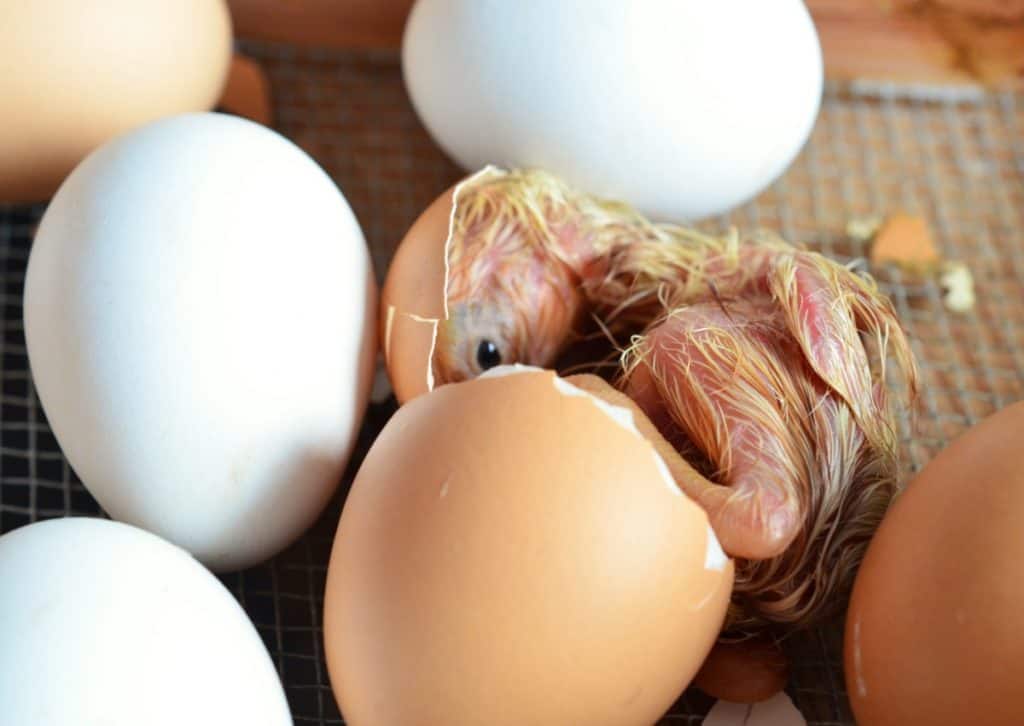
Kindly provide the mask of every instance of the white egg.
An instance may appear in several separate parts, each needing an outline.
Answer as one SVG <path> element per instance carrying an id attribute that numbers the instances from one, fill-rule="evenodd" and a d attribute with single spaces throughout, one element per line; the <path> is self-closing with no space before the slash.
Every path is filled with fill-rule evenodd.
<path id="1" fill-rule="evenodd" d="M 230 723 L 251 726 L 286 726 L 292 723 L 279 678 L 261 639 L 240 606 L 222 584 L 187 553 L 146 532 L 124 524 L 97 519 L 77 518 L 39 522 L 0 536 L 0 720 L 7 726 L 66 726 L 73 723 L 112 726 L 219 726 Z"/>
<path id="2" fill-rule="evenodd" d="M 62 185 L 42 219 L 30 257 L 25 286 L 25 329 L 30 365 L 43 408 L 61 448 L 86 487 L 115 519 L 141 526 L 189 550 L 208 566 L 220 570 L 245 567 L 273 555 L 297 538 L 317 517 L 339 482 L 364 411 L 372 375 L 376 289 L 368 252 L 356 219 L 335 184 L 303 151 L 271 130 L 241 119 L 219 114 L 188 114 L 157 122 L 112 141 L 89 156 Z"/>
<path id="3" fill-rule="evenodd" d="M 808 137 L 816 117 L 822 90 L 822 58 L 814 26 L 802 0 L 691 0 L 484 2 L 477 0 L 418 0 L 407 23 L 403 45 L 403 71 L 414 106 L 435 140 L 461 165 L 472 170 L 491 162 L 506 167 L 542 167 L 595 194 L 622 199 L 659 219 L 686 220 L 722 212 L 754 196 L 785 170 Z"/>

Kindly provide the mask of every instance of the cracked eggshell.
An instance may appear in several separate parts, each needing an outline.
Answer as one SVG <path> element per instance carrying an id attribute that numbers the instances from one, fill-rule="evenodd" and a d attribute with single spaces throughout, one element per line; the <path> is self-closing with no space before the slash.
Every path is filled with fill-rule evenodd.
<path id="1" fill-rule="evenodd" d="M 386 367 L 396 399 L 401 404 L 434 388 L 432 362 L 438 326 L 447 318 L 447 250 L 460 182 L 444 192 L 424 211 L 405 235 L 390 265 L 381 294 L 379 315 L 380 327 L 379 334 Z M 483 175 L 504 173 L 495 167 L 487 166 L 463 180 L 467 181 Z"/>
<path id="2" fill-rule="evenodd" d="M 1022 520 L 1024 513 L 1024 456 L 1020 450 L 1024 425 L 1024 402 L 999 411 L 958 438 L 919 473 L 893 505 L 871 543 L 856 580 L 847 617 L 844 656 L 847 689 L 857 722 L 866 726 L 914 724 L 949 726 L 972 723 L 997 724 L 1024 724 L 1024 700 L 1020 691 L 1024 678 L 1024 582 L 1019 574 L 1024 555 Z"/>
<path id="3" fill-rule="evenodd" d="M 712 646 L 724 619 L 733 581 L 733 563 L 722 555 L 703 511 L 674 485 L 651 443 L 640 436 L 629 411 L 606 404 L 548 372 L 520 366 L 497 368 L 474 380 L 441 387 L 402 406 L 381 433 L 361 467 L 344 508 L 328 570 L 324 630 L 330 679 L 346 720 L 352 724 L 569 724 L 647 725 L 657 720 L 685 688 Z"/>
<path id="4" fill-rule="evenodd" d="M 420 216 L 407 233 L 390 264 L 382 291 L 379 315 L 381 344 L 387 371 L 397 400 L 402 403 L 434 388 L 431 363 L 437 326 L 445 317 L 446 245 L 454 199 L 454 186 L 436 199 Z"/>

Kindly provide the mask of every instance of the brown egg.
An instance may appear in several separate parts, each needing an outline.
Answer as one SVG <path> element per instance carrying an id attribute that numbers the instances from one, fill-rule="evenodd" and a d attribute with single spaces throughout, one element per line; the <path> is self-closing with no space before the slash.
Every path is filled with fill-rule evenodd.
<path id="1" fill-rule="evenodd" d="M 401 407 L 369 451 L 344 507 L 329 567 L 325 599 L 324 639 L 331 682 L 347 722 L 356 726 L 576 724 L 649 726 L 663 714 L 693 677 L 719 632 L 730 595 L 733 567 L 719 548 L 703 511 L 679 490 L 653 446 L 636 431 L 630 411 L 606 403 L 548 371 L 504 366 L 468 382 L 443 386 Z"/>
<path id="2" fill-rule="evenodd" d="M 257 61 L 236 52 L 232 58 L 228 77 L 218 105 L 220 109 L 249 119 L 266 126 L 273 126 L 273 107 L 269 81 L 263 69 Z"/>
<path id="3" fill-rule="evenodd" d="M 719 642 L 713 649 L 694 678 L 694 685 L 713 697 L 735 703 L 753 703 L 765 701 L 784 689 L 788 676 L 788 662 L 780 647 L 768 635 L 739 642 Z"/>
<path id="4" fill-rule="evenodd" d="M 1024 542 L 1024 402 L 1006 408 L 971 429 L 930 462 L 893 505 L 872 542 L 857 577 L 847 618 L 845 645 L 846 683 L 854 713 L 862 726 L 925 724 L 931 726 L 1024 724 L 1024 607 L 1024 580 L 1021 576 Z"/>
<path id="5" fill-rule="evenodd" d="M 50 197 L 62 180 L 87 153 L 115 135 L 159 117 L 187 111 L 209 110 L 218 99 L 227 73 L 232 45 L 230 17 L 224 0 L 96 0 L 74 3 L 63 0 L 0 3 L 0 97 L 3 101 L 2 132 L 0 136 L 0 202 L 38 201 Z"/>

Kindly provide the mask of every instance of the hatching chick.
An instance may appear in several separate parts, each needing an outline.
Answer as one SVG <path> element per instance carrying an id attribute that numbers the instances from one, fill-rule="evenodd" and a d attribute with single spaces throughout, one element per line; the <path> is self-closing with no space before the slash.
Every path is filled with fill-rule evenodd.
<path id="1" fill-rule="evenodd" d="M 799 250 L 774 237 L 713 237 L 678 225 L 652 224 L 629 206 L 590 197 L 539 171 L 483 174 L 459 188 L 448 252 L 448 319 L 440 325 L 433 367 L 437 383 L 463 380 L 504 362 L 551 366 L 586 316 L 595 315 L 611 332 L 643 332 L 624 354 L 620 386 L 636 400 L 662 432 L 689 458 L 709 461 L 707 477 L 679 484 L 705 508 L 725 550 L 740 559 L 730 624 L 751 631 L 770 624 L 809 624 L 825 613 L 849 585 L 870 536 L 898 485 L 896 432 L 885 381 L 886 362 L 891 358 L 906 380 L 910 397 L 917 382 L 913 357 L 891 307 L 870 280 L 818 254 Z"/>

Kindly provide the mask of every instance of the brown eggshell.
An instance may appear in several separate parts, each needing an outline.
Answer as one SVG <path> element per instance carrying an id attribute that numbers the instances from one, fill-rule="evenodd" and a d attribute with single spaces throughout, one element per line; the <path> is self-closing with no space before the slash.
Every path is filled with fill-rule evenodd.
<path id="1" fill-rule="evenodd" d="M 118 134 L 155 119 L 180 112 L 209 110 L 219 98 L 231 57 L 232 37 L 230 20 L 225 0 L 97 0 L 71 3 L 66 0 L 31 0 L 30 2 L 0 2 L 0 97 L 3 101 L 0 141 L 0 202 L 39 201 L 50 197 L 62 180 L 88 152 Z"/>
<path id="2" fill-rule="evenodd" d="M 847 690 L 858 723 L 864 726 L 907 725 L 1024 724 L 1024 580 L 1021 576 L 1024 542 L 1024 402 L 998 412 L 961 436 L 924 468 L 890 509 L 870 546 L 855 583 L 846 625 L 845 660 Z"/>
<path id="3" fill-rule="evenodd" d="M 788 662 L 780 647 L 769 636 L 734 643 L 721 641 L 714 645 L 692 682 L 712 697 L 736 703 L 754 703 L 767 700 L 784 688 L 788 675 Z M 677 485 L 699 502 L 707 488 L 715 487 L 678 454 L 633 400 L 597 376 L 584 374 L 568 376 L 566 380 L 575 386 L 611 404 L 631 410 L 638 430 L 652 445 L 665 462 Z"/>
<path id="4" fill-rule="evenodd" d="M 470 381 L 443 386 L 404 405 L 386 426 L 363 463 L 345 505 L 329 565 L 325 599 L 324 637 L 331 681 L 347 724 L 376 726 L 430 724 L 527 724 L 650 725 L 663 714 L 693 677 L 719 632 L 730 595 L 734 569 L 715 542 L 704 512 L 677 488 L 650 444 L 628 425 L 629 417 L 545 370 L 505 368 Z"/>
<path id="5" fill-rule="evenodd" d="M 436 199 L 419 217 L 400 244 L 390 265 L 382 292 L 380 315 L 382 344 L 387 371 L 397 400 L 401 403 L 432 389 L 431 362 L 437 325 L 445 318 L 445 245 L 447 240 L 454 195 L 454 186 Z"/>
<path id="6" fill-rule="evenodd" d="M 434 388 L 432 364 L 437 326 L 446 319 L 446 268 L 447 244 L 460 182 L 440 195 L 418 218 L 401 242 L 390 265 L 381 295 L 380 319 L 381 329 L 380 336 L 387 372 L 397 401 L 401 404 Z M 467 181 L 483 175 L 502 173 L 493 167 L 486 167 L 469 177 Z"/>

